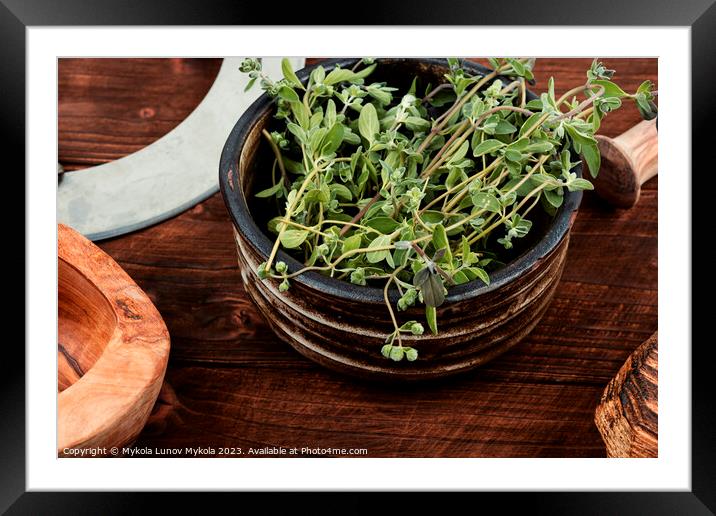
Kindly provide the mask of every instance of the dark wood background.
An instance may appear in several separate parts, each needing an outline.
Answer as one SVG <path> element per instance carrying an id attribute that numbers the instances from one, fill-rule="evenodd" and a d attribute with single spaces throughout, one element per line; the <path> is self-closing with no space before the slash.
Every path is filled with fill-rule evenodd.
<path id="1" fill-rule="evenodd" d="M 99 244 L 146 290 L 165 319 L 173 342 L 165 384 L 155 411 L 136 445 L 152 447 L 241 447 L 245 457 L 250 447 L 312 448 L 366 448 L 370 457 L 605 457 L 605 448 L 592 419 L 602 390 L 631 352 L 657 328 L 657 178 L 646 183 L 639 204 L 629 211 L 612 209 L 587 192 L 572 232 L 567 265 L 550 310 L 531 335 L 505 355 L 467 375 L 433 384 L 404 387 L 377 385 L 344 377 L 315 365 L 275 338 L 242 288 L 228 216 L 219 194 L 178 216 L 156 226 Z M 214 59 L 60 59 L 59 64 L 59 162 L 69 170 L 95 165 L 122 157 L 148 145 L 180 123 L 207 93 L 221 63 Z M 591 59 L 538 59 L 534 92 L 545 91 L 548 76 L 554 75 L 558 93 L 583 82 Z M 633 91 L 644 78 L 657 82 L 657 59 L 602 59 L 617 72 L 615 79 L 626 91 Z M 641 120 L 635 107 L 628 105 L 607 117 L 600 132 L 614 137 Z"/>

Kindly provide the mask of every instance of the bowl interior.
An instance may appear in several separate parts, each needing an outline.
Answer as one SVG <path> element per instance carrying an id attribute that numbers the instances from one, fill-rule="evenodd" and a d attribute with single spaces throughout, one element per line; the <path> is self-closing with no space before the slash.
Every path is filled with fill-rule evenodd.
<path id="1" fill-rule="evenodd" d="M 90 370 L 105 350 L 117 326 L 116 317 L 109 302 L 101 291 L 68 262 L 59 257 L 58 262 L 58 393 L 71 386 Z"/>

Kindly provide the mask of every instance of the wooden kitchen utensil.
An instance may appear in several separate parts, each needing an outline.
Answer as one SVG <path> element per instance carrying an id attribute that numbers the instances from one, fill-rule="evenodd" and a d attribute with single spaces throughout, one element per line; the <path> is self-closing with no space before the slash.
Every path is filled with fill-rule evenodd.
<path id="1" fill-rule="evenodd" d="M 115 261 L 84 237 L 69 227 L 58 224 L 58 455 L 73 455 L 72 450 L 94 447 L 119 448 L 132 442 L 144 426 L 161 387 L 167 364 L 170 342 L 168 331 L 159 313 L 147 296 Z"/>
<path id="2" fill-rule="evenodd" d="M 590 179 L 593 183 L 597 194 L 611 204 L 621 208 L 630 208 L 638 201 L 642 184 L 656 175 L 658 171 L 658 153 L 656 119 L 641 122 L 614 139 L 600 135 L 595 135 L 601 155 L 601 167 L 597 178 Z"/>
<path id="3" fill-rule="evenodd" d="M 656 332 L 637 348 L 606 387 L 595 413 L 595 423 L 605 441 L 608 457 L 658 457 L 658 337 Z"/>

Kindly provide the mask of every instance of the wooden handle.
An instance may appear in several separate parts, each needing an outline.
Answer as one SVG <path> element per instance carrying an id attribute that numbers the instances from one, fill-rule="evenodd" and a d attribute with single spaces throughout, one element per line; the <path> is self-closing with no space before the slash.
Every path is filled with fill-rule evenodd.
<path id="1" fill-rule="evenodd" d="M 658 135 L 656 127 L 656 119 L 648 121 L 643 121 L 633 127 L 619 136 L 613 139 L 614 143 L 619 146 L 630 159 L 633 165 L 635 174 L 638 179 L 640 186 L 657 174 L 658 170 Z"/>
<path id="2" fill-rule="evenodd" d="M 601 197 L 614 206 L 624 208 L 630 208 L 638 201 L 642 184 L 656 175 L 658 170 L 658 139 L 655 120 L 641 122 L 616 138 L 609 138 L 598 134 L 596 137 L 601 155 L 601 166 L 598 176 L 594 180 L 595 192 Z"/>

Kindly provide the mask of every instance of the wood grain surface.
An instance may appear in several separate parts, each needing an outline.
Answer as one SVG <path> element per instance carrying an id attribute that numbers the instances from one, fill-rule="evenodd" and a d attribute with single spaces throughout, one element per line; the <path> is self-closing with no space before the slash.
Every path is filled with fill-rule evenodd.
<path id="1" fill-rule="evenodd" d="M 160 392 L 167 366 L 170 344 L 168 331 L 159 313 L 148 298 L 120 266 L 98 247 L 74 230 L 58 223 L 58 349 L 57 448 L 59 456 L 74 455 L 68 449 L 75 451 L 81 449 L 121 447 L 134 441 L 145 425 Z"/>
<path id="2" fill-rule="evenodd" d="M 100 58 L 96 59 L 58 59 L 59 161 L 67 171 L 93 166 L 115 160 L 141 149 L 167 133 L 185 119 L 206 95 L 218 72 L 222 60 L 215 59 L 117 59 Z"/>
<path id="3" fill-rule="evenodd" d="M 219 194 L 167 222 L 136 233 L 101 243 L 101 247 L 119 262 L 156 304 L 172 336 L 172 351 L 159 405 L 136 445 L 151 447 L 240 447 L 245 457 L 249 449 L 276 446 L 303 448 L 365 448 L 369 457 L 605 457 L 605 446 L 592 420 L 603 389 L 635 348 L 657 329 L 657 177 L 644 184 L 639 202 L 632 210 L 615 210 L 587 191 L 573 229 L 565 270 L 551 306 L 537 328 L 511 351 L 470 375 L 423 386 L 390 387 L 358 381 L 324 369 L 299 355 L 289 345 L 277 340 L 241 286 L 231 225 Z M 161 107 L 154 118 L 134 120 L 134 110 L 126 108 L 126 119 L 112 121 L 91 98 L 81 95 L 107 83 L 108 74 L 126 73 L 124 88 L 113 91 L 113 104 L 132 107 L 141 86 L 156 81 L 169 85 L 175 80 L 163 68 L 116 61 L 60 63 L 60 160 L 71 151 L 86 164 L 103 162 L 111 145 L 115 156 L 135 151 L 137 147 L 151 142 L 166 126 Z M 545 91 L 548 77 L 554 74 L 558 93 L 584 81 L 591 59 L 544 59 L 537 60 L 535 92 Z M 643 79 L 657 80 L 657 59 L 602 59 L 617 72 L 615 79 L 626 91 L 633 91 Z M 606 118 L 600 133 L 616 137 L 641 119 L 635 107 L 627 106 Z M 172 87 L 178 96 L 192 92 L 199 103 L 200 80 L 193 76 Z M 90 127 L 104 138 L 72 138 L 76 127 Z M 137 130 L 113 137 L 116 126 L 133 119 Z M 219 64 L 185 65 L 205 67 L 208 76 Z M 63 99 L 79 98 L 73 105 L 63 105 Z M 169 104 L 179 99 L 170 96 L 162 101 Z"/>
<path id="4" fill-rule="evenodd" d="M 642 121 L 614 139 L 601 135 L 596 136 L 601 157 L 600 173 L 593 182 L 595 193 L 615 207 L 630 208 L 638 201 L 642 184 L 658 174 L 658 131 L 656 125 L 657 119 L 647 121 Z"/>
<path id="5" fill-rule="evenodd" d="M 595 412 L 595 423 L 605 442 L 608 456 L 625 458 L 636 457 L 658 457 L 658 336 L 656 332 L 632 353 L 605 389 L 600 402 Z"/>

